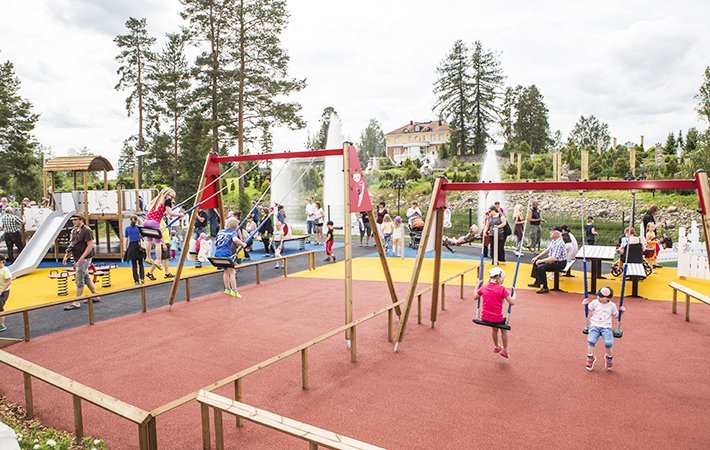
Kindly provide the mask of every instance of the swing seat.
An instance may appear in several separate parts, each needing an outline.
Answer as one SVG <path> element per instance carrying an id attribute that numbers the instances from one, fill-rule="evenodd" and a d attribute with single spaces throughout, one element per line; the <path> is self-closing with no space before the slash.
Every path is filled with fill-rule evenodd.
<path id="1" fill-rule="evenodd" d="M 616 328 L 612 328 L 613 333 L 614 338 L 622 338 L 623 336 L 623 329 L 620 327 Z M 589 326 L 587 325 L 582 329 L 583 334 L 588 334 L 589 330 Z"/>
<path id="2" fill-rule="evenodd" d="M 235 268 L 235 261 L 228 257 L 207 257 L 208 261 L 215 267 L 223 269 L 230 268 Z"/>
<path id="3" fill-rule="evenodd" d="M 153 228 L 141 226 L 139 226 L 139 231 L 142 236 L 150 238 L 158 239 L 162 239 L 162 232 L 159 230 Z"/>
<path id="4" fill-rule="evenodd" d="M 473 319 L 473 323 L 479 325 L 502 329 L 505 330 L 511 330 L 511 326 L 507 323 L 502 324 L 498 323 L 485 321 L 480 319 Z"/>

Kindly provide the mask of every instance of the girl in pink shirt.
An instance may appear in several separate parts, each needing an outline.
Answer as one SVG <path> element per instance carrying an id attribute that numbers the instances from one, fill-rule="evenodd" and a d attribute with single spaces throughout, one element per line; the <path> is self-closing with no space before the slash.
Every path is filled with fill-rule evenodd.
<path id="1" fill-rule="evenodd" d="M 481 309 L 481 320 L 497 325 L 501 325 L 505 324 L 505 318 L 503 314 L 503 300 L 512 306 L 515 302 L 515 296 L 511 296 L 503 285 L 505 273 L 500 267 L 494 267 L 489 270 L 489 282 L 482 286 L 482 280 L 478 289 L 474 295 L 474 302 L 482 296 Z M 508 341 L 507 336 L 508 330 L 492 327 L 492 337 L 494 344 L 493 352 L 497 353 L 506 358 L 509 356 L 507 351 Z M 500 332 L 502 340 L 502 348 L 499 344 L 498 333 Z"/>

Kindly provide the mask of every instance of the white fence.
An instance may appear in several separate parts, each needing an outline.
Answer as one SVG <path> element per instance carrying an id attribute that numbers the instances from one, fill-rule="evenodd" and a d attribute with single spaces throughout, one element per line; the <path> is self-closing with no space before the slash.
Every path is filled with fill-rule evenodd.
<path id="1" fill-rule="evenodd" d="M 710 268 L 708 262 L 708 257 L 704 243 L 700 242 L 699 237 L 699 228 L 696 221 L 691 221 L 690 232 L 686 234 L 686 229 L 682 227 L 679 230 L 677 276 L 685 278 L 710 279 Z"/>

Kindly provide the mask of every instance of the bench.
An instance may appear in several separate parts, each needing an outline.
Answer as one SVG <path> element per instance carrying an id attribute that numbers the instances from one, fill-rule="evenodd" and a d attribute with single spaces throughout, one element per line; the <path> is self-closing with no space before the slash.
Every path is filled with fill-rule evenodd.
<path id="1" fill-rule="evenodd" d="M 299 250 L 305 250 L 305 242 L 309 237 L 309 235 L 291 235 L 282 239 L 283 245 L 282 243 L 282 247 L 286 243 L 292 241 L 300 241 L 299 244 Z M 255 236 L 252 240 L 261 242 L 261 237 L 259 236 Z"/>
<path id="2" fill-rule="evenodd" d="M 559 286 L 560 278 L 560 274 L 562 273 L 566 273 L 571 270 L 572 265 L 574 264 L 576 260 L 571 260 L 573 261 L 568 261 L 566 265 L 562 270 L 555 272 L 553 272 L 554 280 L 553 288 L 550 290 L 555 291 L 564 292 L 566 291 L 561 290 Z"/>
<path id="3" fill-rule="evenodd" d="M 690 297 L 694 298 L 706 304 L 710 305 L 710 297 L 675 282 L 672 282 L 668 284 L 673 290 L 672 314 L 677 314 L 677 294 L 679 291 L 685 294 L 686 308 L 686 315 L 685 320 L 690 322 Z"/>
<path id="4" fill-rule="evenodd" d="M 202 409 L 202 420 L 203 448 L 211 448 L 210 440 L 211 436 L 209 418 L 209 408 L 214 408 L 215 440 L 216 448 L 224 449 L 223 435 L 222 412 L 259 424 L 285 434 L 307 441 L 310 449 L 315 449 L 319 446 L 332 449 L 355 450 L 377 450 L 382 448 L 287 418 L 274 413 L 256 408 L 251 406 L 201 389 L 196 398 Z"/>
<path id="5" fill-rule="evenodd" d="M 632 283 L 632 293 L 629 297 L 637 298 L 641 298 L 638 293 L 638 282 L 646 278 L 647 274 L 645 269 L 643 263 L 626 263 L 626 275 L 627 279 L 631 279 Z"/>

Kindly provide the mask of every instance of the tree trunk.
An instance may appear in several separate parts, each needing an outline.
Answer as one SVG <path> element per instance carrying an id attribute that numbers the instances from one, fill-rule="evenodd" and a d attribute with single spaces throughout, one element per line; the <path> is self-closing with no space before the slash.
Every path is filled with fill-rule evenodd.
<path id="1" fill-rule="evenodd" d="M 244 94 L 245 70 L 245 57 L 244 53 L 245 49 L 245 29 L 244 6 L 244 1 L 240 0 L 240 16 L 239 14 L 240 29 L 239 43 L 240 47 L 240 60 L 238 104 L 238 155 L 244 155 L 244 107 L 245 103 Z M 243 178 L 244 168 L 243 164 L 239 164 L 238 169 L 239 176 L 238 191 L 240 197 L 244 195 L 245 182 Z"/>
<path id="2" fill-rule="evenodd" d="M 212 132 L 213 152 L 218 153 L 219 151 L 218 118 L 218 112 L 217 83 L 219 63 L 218 54 L 219 49 L 218 44 L 218 39 L 215 28 L 213 7 L 210 3 L 209 22 L 210 20 L 210 41 L 211 49 L 212 69 L 211 80 L 212 84 L 211 103 L 211 124 Z"/>
<path id="3" fill-rule="evenodd" d="M 142 186 L 142 164 L 143 156 L 142 154 L 144 146 L 143 125 L 143 102 L 141 60 L 141 56 L 140 45 L 137 49 L 138 75 L 137 80 L 139 119 L 139 131 L 138 150 L 139 156 L 137 157 L 137 176 L 135 182 L 136 189 L 140 189 Z M 133 164 L 136 164 L 135 160 Z"/>
<path id="4" fill-rule="evenodd" d="M 178 184 L 178 162 L 179 154 L 178 135 L 179 137 L 178 122 L 179 120 L 177 111 L 174 115 L 174 130 L 173 134 L 174 144 L 174 152 L 173 175 L 173 188 L 176 189 Z M 177 101 L 175 104 L 177 105 Z"/>

